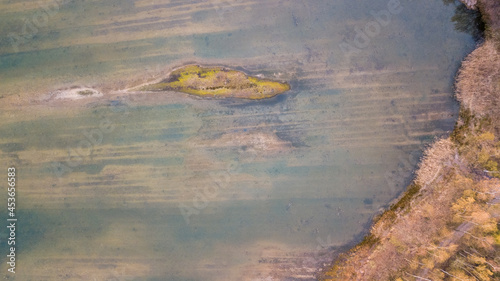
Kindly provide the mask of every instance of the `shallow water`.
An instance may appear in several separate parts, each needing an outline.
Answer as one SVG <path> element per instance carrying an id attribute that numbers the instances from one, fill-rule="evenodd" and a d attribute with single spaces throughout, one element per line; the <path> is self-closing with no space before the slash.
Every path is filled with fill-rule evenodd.
<path id="1" fill-rule="evenodd" d="M 343 52 L 341 42 L 353 45 L 357 30 L 375 20 L 371 13 L 386 10 L 388 1 L 248 1 L 61 1 L 47 17 L 47 24 L 31 34 L 23 34 L 23 25 L 45 10 L 35 2 L 0 3 L 0 34 L 33 37 L 22 41 L 0 40 L 0 78 L 2 82 L 0 125 L 0 155 L 2 171 L 13 165 L 18 169 L 18 271 L 12 280 L 283 280 L 287 277 L 311 279 L 314 269 L 330 259 L 330 248 L 354 242 L 365 232 L 370 219 L 400 193 L 409 182 L 424 147 L 453 128 L 458 108 L 452 97 L 453 78 L 462 58 L 475 46 L 471 36 L 456 31 L 451 21 L 455 8 L 437 1 L 401 1 L 402 11 L 392 15 L 389 22 L 354 52 Z M 134 78 L 152 78 L 170 68 L 189 61 L 225 65 L 292 83 L 291 92 L 268 101 L 206 100 L 179 94 L 160 94 L 154 103 L 154 97 L 125 96 L 103 99 L 80 106 L 36 101 L 45 94 L 61 87 L 85 85 L 107 92 L 126 87 Z M 2 262 L 2 274 L 9 275 L 6 264 Z M 16 105 L 16 95 L 23 101 L 34 101 Z M 3 241 L 9 234 L 3 229 L 0 236 Z"/>

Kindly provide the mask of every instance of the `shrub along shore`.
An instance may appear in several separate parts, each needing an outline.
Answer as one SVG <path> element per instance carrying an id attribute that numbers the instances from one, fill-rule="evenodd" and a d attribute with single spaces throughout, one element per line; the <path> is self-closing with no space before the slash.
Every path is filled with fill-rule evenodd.
<path id="1" fill-rule="evenodd" d="M 375 219 L 370 231 L 363 241 L 348 252 L 343 254 L 318 277 L 322 280 L 500 280 L 500 64 L 500 1 L 496 0 L 467 1 L 469 7 L 479 9 L 486 26 L 484 42 L 464 60 L 456 81 L 456 97 L 461 105 L 460 115 L 453 132 L 449 137 L 436 142 L 425 152 L 414 181 L 403 195 L 386 211 Z"/>

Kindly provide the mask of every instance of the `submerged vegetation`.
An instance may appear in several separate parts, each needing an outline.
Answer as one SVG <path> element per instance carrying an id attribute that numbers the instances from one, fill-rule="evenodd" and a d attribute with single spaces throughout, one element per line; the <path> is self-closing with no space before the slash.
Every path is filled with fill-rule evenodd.
<path id="1" fill-rule="evenodd" d="M 94 94 L 94 91 L 90 90 L 81 90 L 83 91 L 78 91 L 78 93 L 76 94 L 83 96 L 89 96 Z"/>
<path id="2" fill-rule="evenodd" d="M 480 40 L 484 35 L 485 26 L 483 21 L 482 21 L 480 12 L 476 9 L 468 9 L 466 5 L 462 4 L 457 6 L 455 10 L 455 14 L 452 18 L 456 29 L 463 32 L 468 33 L 476 40 Z"/>
<path id="3" fill-rule="evenodd" d="M 221 67 L 203 67 L 196 65 L 187 65 L 171 72 L 167 79 L 160 81 L 159 83 L 143 86 L 138 90 L 145 91 L 175 91 L 182 92 L 199 96 L 214 97 L 230 97 L 248 99 L 261 99 L 270 98 L 285 92 L 291 88 L 288 84 L 249 76 L 242 72 Z"/>
<path id="4" fill-rule="evenodd" d="M 321 280 L 471 280 L 500 280 L 500 167 L 500 41 L 497 35 L 500 24 L 500 2 L 493 0 L 480 0 L 478 4 L 489 28 L 485 42 L 465 59 L 457 77 L 456 92 L 461 108 L 459 118 L 450 137 L 436 142 L 426 151 L 416 175 L 415 181 L 393 206 L 376 219 L 367 237 L 348 253 L 341 255 L 334 265 L 321 276 Z"/>

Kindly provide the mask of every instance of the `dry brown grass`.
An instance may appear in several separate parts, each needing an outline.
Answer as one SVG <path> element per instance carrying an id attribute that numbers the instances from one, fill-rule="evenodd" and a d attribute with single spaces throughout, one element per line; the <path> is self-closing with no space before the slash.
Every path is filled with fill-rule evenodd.
<path id="1" fill-rule="evenodd" d="M 469 265 L 476 271 L 484 271 L 487 276 L 478 280 L 497 280 L 500 273 L 496 268 L 483 268 L 494 263 L 494 252 L 500 248 L 500 233 L 497 227 L 498 219 L 490 209 L 495 192 L 499 192 L 499 179 L 477 178 L 468 170 L 462 168 L 461 155 L 453 161 L 448 163 L 431 162 L 441 172 L 426 189 L 421 189 L 405 207 L 393 214 L 391 210 L 386 211 L 373 226 L 369 235 L 371 243 L 360 244 L 349 253 L 344 255 L 329 272 L 325 273 L 324 280 L 420 280 L 414 276 L 420 276 L 434 280 L 448 280 L 442 270 L 452 272 L 461 276 L 472 278 L 457 265 L 466 252 L 479 251 L 475 255 L 482 261 Z M 441 147 L 450 148 L 450 140 L 441 140 L 431 150 Z M 426 159 L 440 158 L 433 155 Z"/>
<path id="2" fill-rule="evenodd" d="M 442 139 L 433 144 L 431 147 L 426 150 L 416 173 L 416 183 L 425 188 L 435 180 L 439 175 L 442 169 L 448 167 L 452 166 L 453 162 L 458 158 L 457 151 L 452 141 L 448 138 L 446 139 Z"/>
<path id="3" fill-rule="evenodd" d="M 494 118 L 498 121 L 500 118 L 500 53 L 497 49 L 494 43 L 490 40 L 485 43 L 470 54 L 464 61 L 457 77 L 456 90 L 457 99 L 461 102 L 462 106 L 468 109 L 473 113 L 481 116 L 488 115 Z"/>

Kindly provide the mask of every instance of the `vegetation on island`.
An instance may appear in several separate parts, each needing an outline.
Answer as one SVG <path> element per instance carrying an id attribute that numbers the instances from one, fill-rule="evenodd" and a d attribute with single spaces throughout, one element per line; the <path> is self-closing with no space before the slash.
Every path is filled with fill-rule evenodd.
<path id="1" fill-rule="evenodd" d="M 176 91 L 204 97 L 230 97 L 246 99 L 264 99 L 273 97 L 289 90 L 290 86 L 285 83 L 249 76 L 242 72 L 221 67 L 204 67 L 196 65 L 188 65 L 172 71 L 168 78 L 161 81 L 159 83 L 143 86 L 138 90 L 145 91 Z"/>
<path id="2" fill-rule="evenodd" d="M 370 231 L 363 241 L 347 253 L 340 256 L 335 263 L 322 274 L 320 280 L 460 280 L 475 281 L 500 280 L 500 81 L 500 2 L 496 0 L 479 0 L 478 5 L 487 26 L 484 43 L 466 58 L 457 76 L 456 96 L 461 104 L 459 119 L 450 137 L 437 141 L 425 153 L 413 183 L 392 207 L 376 218 Z"/>

